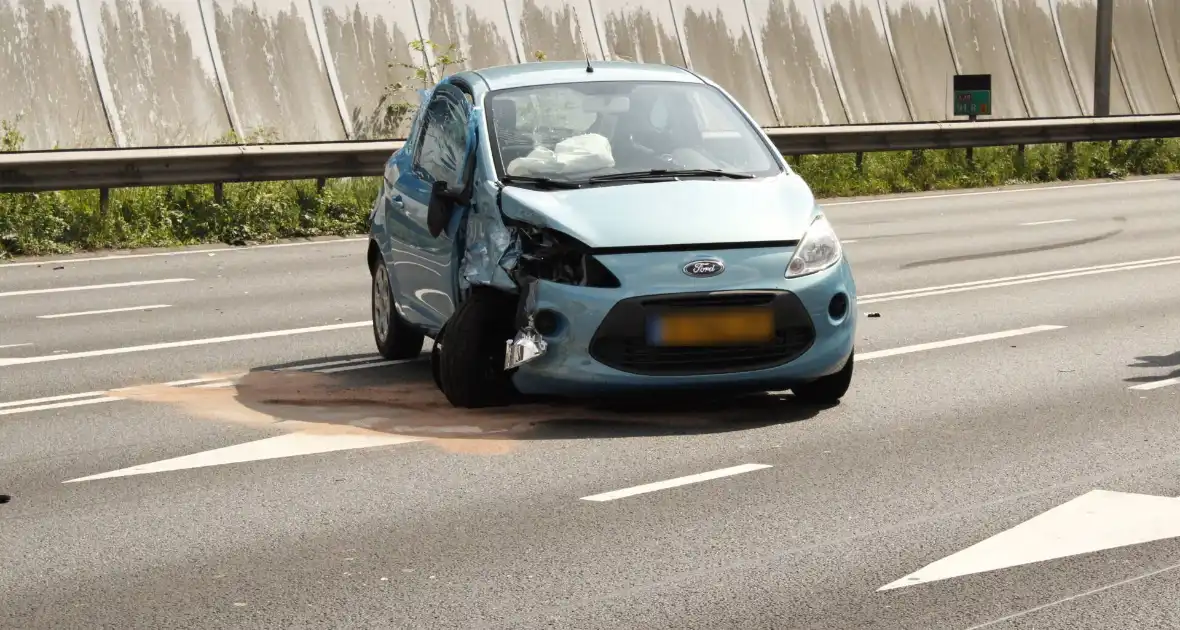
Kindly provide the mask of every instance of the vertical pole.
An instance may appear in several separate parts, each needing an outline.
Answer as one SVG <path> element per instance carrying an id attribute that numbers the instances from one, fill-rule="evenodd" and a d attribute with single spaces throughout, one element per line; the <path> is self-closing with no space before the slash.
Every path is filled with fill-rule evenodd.
<path id="1" fill-rule="evenodd" d="M 967 162 L 969 166 L 973 166 L 974 162 L 974 147 L 970 146 L 966 148 L 966 156 Z M 969 121 L 973 123 L 977 121 L 977 114 L 969 114 Z"/>
<path id="2" fill-rule="evenodd" d="M 1115 0 L 1097 0 L 1095 62 L 1095 78 L 1093 112 L 1093 116 L 1110 116 L 1110 92 L 1112 57 L 1113 19 Z"/>

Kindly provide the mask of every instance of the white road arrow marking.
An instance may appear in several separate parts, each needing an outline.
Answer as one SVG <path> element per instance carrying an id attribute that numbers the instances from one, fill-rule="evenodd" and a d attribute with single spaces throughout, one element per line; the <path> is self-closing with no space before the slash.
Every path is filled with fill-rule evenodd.
<path id="1" fill-rule="evenodd" d="M 1180 499 L 1168 497 L 1098 490 L 1094 490 L 1010 529 L 924 567 L 918 571 L 879 588 L 883 591 L 1017 566 L 1161 540 L 1180 536 Z"/>
<path id="2" fill-rule="evenodd" d="M 69 483 L 196 468 L 347 450 L 400 444 L 421 441 L 421 438 L 364 432 L 337 434 L 327 434 L 320 432 L 296 432 L 278 436 L 118 470 L 65 481 Z"/>

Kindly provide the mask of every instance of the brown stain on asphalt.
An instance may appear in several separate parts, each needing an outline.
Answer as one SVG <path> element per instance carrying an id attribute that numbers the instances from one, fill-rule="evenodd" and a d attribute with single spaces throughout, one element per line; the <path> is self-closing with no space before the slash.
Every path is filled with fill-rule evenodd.
<path id="1" fill-rule="evenodd" d="M 696 406 L 660 406 L 649 409 L 589 409 L 584 406 L 557 404 L 521 404 L 505 407 L 473 410 L 453 408 L 430 380 L 359 386 L 344 376 L 296 371 L 257 371 L 244 374 L 207 375 L 233 384 L 225 387 L 175 387 L 161 384 L 133 387 L 110 392 L 114 396 L 137 401 L 173 405 L 198 418 L 251 426 L 278 426 L 286 430 L 335 435 L 347 433 L 375 433 L 419 438 L 449 452 L 480 455 L 498 455 L 512 452 L 522 440 L 560 438 L 562 429 L 580 429 L 582 438 L 589 434 L 606 437 L 619 432 L 632 435 L 661 435 L 741 428 L 758 409 L 733 410 L 728 404 L 712 411 Z"/>

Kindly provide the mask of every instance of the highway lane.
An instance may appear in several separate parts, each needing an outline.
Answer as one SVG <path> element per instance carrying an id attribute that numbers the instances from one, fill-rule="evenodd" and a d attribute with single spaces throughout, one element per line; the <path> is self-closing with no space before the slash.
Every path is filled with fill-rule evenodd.
<path id="1" fill-rule="evenodd" d="M 808 410 L 784 401 L 706 411 L 689 402 L 657 413 L 519 408 L 505 418 L 449 412 L 431 395 L 421 363 L 339 372 L 287 383 L 249 379 L 238 389 L 138 393 L 138 400 L 0 415 L 0 478 L 15 501 L 0 508 L 0 531 L 20 549 L 0 579 L 0 616 L 24 628 L 108 625 L 123 627 L 616 627 L 969 628 L 1180 563 L 1180 547 L 1168 540 L 882 592 L 875 589 L 1096 488 L 1176 497 L 1176 388 L 1129 390 L 1129 386 L 1180 372 L 1176 323 L 1180 278 L 1171 265 L 1159 266 L 866 303 L 882 317 L 860 319 L 863 352 L 1052 324 L 1062 327 L 870 359 L 860 363 L 853 393 L 836 409 Z M 948 197 L 943 211 L 925 210 L 928 200 L 833 207 L 831 214 L 848 239 L 862 294 L 1180 254 L 1167 235 L 1178 227 L 1151 199 L 1177 182 L 1127 185 L 1124 208 L 1095 195 L 1094 206 L 1125 214 L 1127 230 L 1098 244 L 927 266 L 941 275 L 897 285 L 898 267 L 941 251 L 943 238 L 960 239 L 976 252 L 1001 251 L 1033 232 L 1043 245 L 1074 237 L 1076 222 L 1027 226 L 974 214 L 960 226 L 942 216 L 979 197 Z M 203 371 L 372 354 L 367 328 L 0 368 L 0 402 L 193 376 Z M 360 422 L 421 437 L 439 426 L 476 425 L 491 430 L 572 415 L 589 421 L 541 424 L 530 431 L 400 445 L 63 484 L 80 477 L 274 436 L 305 426 L 241 417 L 244 409 L 330 425 Z M 1169 572 L 1046 608 L 990 627 L 1089 628 L 1167 620 Z M 415 403 L 402 409 L 313 405 L 324 380 L 356 388 L 346 399 L 383 394 L 382 382 L 399 381 Z M 581 500 L 594 494 L 750 463 L 772 467 L 602 503 Z M 1069 190 L 1002 194 L 1050 219 L 1079 207 Z M 891 231 L 938 233 L 877 240 L 863 211 L 897 215 Z M 275 387 L 298 408 L 267 405 Z M 279 303 L 269 298 L 237 305 L 241 313 Z M 134 342 L 159 341 L 150 322 Z M 1091 234 L 1101 233 L 1101 212 L 1090 210 Z M 0 293 L 11 276 L 26 268 L 0 269 Z M 362 292 L 340 308 L 366 307 Z M 200 335 L 222 334 L 216 319 Z"/>
<path id="2" fill-rule="evenodd" d="M 372 353 L 372 344 L 363 330 L 369 311 L 363 241 L 322 240 L 313 243 L 230 250 L 210 247 L 124 256 L 78 255 L 82 263 L 55 258 L 0 265 L 0 293 L 189 278 L 189 282 L 0 297 L 0 359 L 134 348 L 159 343 L 198 342 L 184 349 L 169 348 L 67 361 L 54 360 L 7 371 L 2 393 L 9 399 L 27 399 L 136 383 L 176 380 L 226 369 L 251 369 L 265 364 Z M 945 193 L 858 200 L 836 200 L 828 205 L 831 216 L 846 239 L 862 295 L 1137 261 L 1169 267 L 1180 262 L 1174 247 L 1180 226 L 1168 213 L 1180 191 L 1180 182 L 1172 177 L 1059 186 Z M 330 329 L 291 337 L 299 341 L 280 346 L 241 336 L 328 327 Z M 171 308 L 42 319 L 38 316 L 135 307 L 167 303 Z M 1026 226 L 1021 223 L 1067 219 L 1076 221 Z M 864 303 L 867 310 L 884 310 L 887 303 Z M 1003 253 L 1031 248 L 1038 251 L 1016 254 Z M 954 256 L 976 257 L 956 262 Z M 78 369 L 99 364 L 101 369 Z"/>

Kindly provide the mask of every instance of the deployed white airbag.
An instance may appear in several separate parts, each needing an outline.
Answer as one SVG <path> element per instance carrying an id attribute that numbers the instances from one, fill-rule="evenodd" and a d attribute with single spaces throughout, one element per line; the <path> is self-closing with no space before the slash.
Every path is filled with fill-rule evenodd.
<path id="1" fill-rule="evenodd" d="M 507 166 L 507 174 L 514 176 L 539 176 L 577 172 L 589 172 L 611 167 L 615 164 L 609 141 L 603 135 L 590 133 L 571 137 L 556 144 L 554 151 L 544 147 L 537 147 L 527 156 L 515 159 Z"/>

